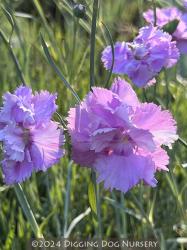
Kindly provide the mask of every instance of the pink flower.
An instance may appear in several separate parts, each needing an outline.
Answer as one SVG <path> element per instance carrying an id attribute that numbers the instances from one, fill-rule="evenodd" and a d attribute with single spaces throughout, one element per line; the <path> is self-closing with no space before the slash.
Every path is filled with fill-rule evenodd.
<path id="1" fill-rule="evenodd" d="M 156 9 L 157 17 L 157 27 L 158 25 L 161 29 L 165 25 L 175 20 L 178 20 L 179 23 L 178 24 L 175 31 L 172 34 L 173 40 L 176 41 L 176 44 L 181 54 L 187 54 L 187 14 L 185 13 L 184 13 L 175 7 L 167 7 L 165 8 L 158 8 Z M 154 15 L 153 10 L 150 9 L 143 14 L 143 15 L 145 19 L 148 23 L 154 23 Z M 186 1 L 184 1 L 184 5 L 186 6 Z"/>
<path id="2" fill-rule="evenodd" d="M 151 186 L 155 187 L 157 182 L 154 176 L 157 170 L 168 170 L 167 167 L 169 160 L 167 153 L 161 146 L 164 145 L 171 147 L 172 143 L 178 138 L 176 134 L 176 124 L 172 116 L 169 111 L 162 111 L 160 107 L 152 103 L 140 103 L 135 93 L 129 84 L 124 80 L 117 78 L 109 90 L 102 88 L 94 87 L 81 103 L 74 108 L 70 109 L 68 119 L 68 129 L 71 136 L 72 146 L 72 156 L 75 162 L 84 166 L 94 168 L 98 175 L 98 182 L 104 181 L 105 188 L 116 189 L 126 192 L 142 180 Z"/>
<path id="3" fill-rule="evenodd" d="M 20 87 L 12 94 L 8 92 L 3 96 L 3 106 L 0 112 L 0 139 L 3 143 L 3 148 L 4 158 L 2 162 L 2 166 L 4 177 L 6 184 L 11 184 L 21 182 L 30 177 L 33 171 L 45 171 L 54 164 L 58 162 L 65 152 L 61 148 L 64 142 L 63 130 L 59 128 L 58 124 L 51 120 L 53 114 L 56 110 L 57 107 L 55 103 L 56 96 L 46 91 L 42 91 L 33 95 L 31 89 L 27 87 Z"/>
<path id="4" fill-rule="evenodd" d="M 123 74 L 127 75 L 136 86 L 141 87 L 150 85 L 150 80 L 153 84 L 153 80 L 159 73 L 163 68 L 169 68 L 175 65 L 179 58 L 179 52 L 176 46 L 176 42 L 172 40 L 172 36 L 165 32 L 151 25 L 141 28 L 138 35 L 133 42 L 116 42 L 114 45 L 114 58 L 113 73 L 118 74 Z M 108 70 L 111 68 L 112 62 L 112 50 L 111 46 L 107 46 L 102 53 L 101 59 L 105 68 Z"/>

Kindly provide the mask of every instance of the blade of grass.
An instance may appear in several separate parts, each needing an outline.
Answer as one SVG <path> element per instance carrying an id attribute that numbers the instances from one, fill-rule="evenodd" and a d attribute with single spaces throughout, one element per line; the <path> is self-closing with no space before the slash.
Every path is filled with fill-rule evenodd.
<path id="1" fill-rule="evenodd" d="M 14 187 L 15 192 L 21 206 L 27 219 L 29 222 L 36 237 L 39 238 L 43 238 L 43 237 L 42 233 L 41 233 L 38 225 L 35 218 L 33 213 L 31 209 L 27 199 L 22 188 L 20 184 L 16 184 Z"/>
<path id="2" fill-rule="evenodd" d="M 94 214 L 97 214 L 96 197 L 95 192 L 95 187 L 93 181 L 92 183 L 92 179 L 89 183 L 88 188 L 88 197 L 90 206 Z"/>
<path id="3" fill-rule="evenodd" d="M 65 200 L 64 207 L 64 238 L 65 236 L 67 231 L 68 221 L 69 204 L 70 200 L 70 193 L 71 185 L 72 171 L 72 167 L 73 161 L 70 161 L 68 165 L 67 181 L 66 190 Z"/>
<path id="4" fill-rule="evenodd" d="M 68 238 L 70 235 L 72 231 L 75 227 L 85 216 L 90 215 L 88 214 L 92 211 L 91 210 L 90 208 L 86 208 L 88 209 L 83 213 L 82 213 L 74 219 L 73 220 L 70 225 L 65 235 L 64 234 L 64 238 Z"/>
<path id="5" fill-rule="evenodd" d="M 183 139 L 180 137 L 179 137 L 178 141 L 184 146 L 187 148 L 187 142 Z"/>
<path id="6" fill-rule="evenodd" d="M 157 18 L 156 9 L 156 5 L 155 0 L 152 0 L 153 7 L 154 19 L 154 26 L 158 25 L 157 24 Z"/>
<path id="7" fill-rule="evenodd" d="M 109 40 L 112 51 L 112 62 L 111 67 L 108 74 L 106 82 L 105 87 L 108 87 L 111 77 L 114 65 L 115 58 L 114 49 L 114 45 L 112 37 L 110 31 L 107 26 L 107 25 L 102 22 L 101 22 L 103 26 L 104 26 L 106 31 L 107 31 L 107 33 Z"/>
<path id="8" fill-rule="evenodd" d="M 54 70 L 56 73 L 58 75 L 65 85 L 71 92 L 79 104 L 80 100 L 81 101 L 78 95 L 77 94 L 65 78 L 58 67 L 55 63 L 50 54 L 47 46 L 42 36 L 43 35 L 39 35 L 41 36 L 41 43 L 45 54 L 48 62 Z"/>
<path id="9" fill-rule="evenodd" d="M 95 82 L 94 76 L 95 64 L 95 48 L 96 32 L 96 26 L 98 11 L 99 2 L 98 0 L 94 0 L 93 2 L 93 6 L 92 23 L 91 27 L 90 44 L 90 91 Z"/>
<path id="10" fill-rule="evenodd" d="M 21 68 L 21 67 L 17 58 L 10 43 L 9 42 L 2 30 L 0 30 L 0 36 L 4 42 L 9 51 L 11 56 L 16 68 L 17 73 L 23 85 L 26 85 L 23 74 Z"/>
<path id="11" fill-rule="evenodd" d="M 94 74 L 95 68 L 95 50 L 96 32 L 96 26 L 98 13 L 99 5 L 99 0 L 94 0 L 93 3 L 92 22 L 91 28 L 90 43 L 90 86 L 89 86 L 91 91 L 92 86 L 94 86 L 95 82 Z M 92 180 L 94 187 L 95 194 L 96 198 L 97 218 L 97 234 L 98 238 L 101 238 L 102 236 L 101 217 L 100 204 L 99 189 L 99 185 L 97 185 L 96 180 L 96 174 L 93 169 L 91 174 L 92 178 Z"/>

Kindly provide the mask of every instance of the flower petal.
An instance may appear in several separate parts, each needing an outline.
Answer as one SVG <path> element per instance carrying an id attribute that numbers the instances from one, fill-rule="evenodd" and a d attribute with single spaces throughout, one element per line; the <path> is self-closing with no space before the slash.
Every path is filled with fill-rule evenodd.
<path id="1" fill-rule="evenodd" d="M 150 156 L 155 165 L 155 169 L 158 170 L 160 170 L 169 171 L 167 167 L 167 166 L 169 163 L 169 157 L 166 151 L 167 150 L 165 150 L 160 147 L 159 147 L 153 152 L 151 152 L 151 153 L 146 150 L 138 149 L 138 155 L 145 156 L 143 157 Z"/>
<path id="2" fill-rule="evenodd" d="M 2 163 L 2 167 L 4 178 L 5 183 L 8 185 L 18 183 L 23 181 L 31 176 L 33 170 L 33 166 L 32 162 L 25 161 L 21 162 L 12 161 L 5 159 Z"/>
<path id="3" fill-rule="evenodd" d="M 151 152 L 153 152 L 156 148 L 156 146 L 153 140 L 153 136 L 148 130 L 133 128 L 131 128 L 128 134 L 131 138 L 136 144 L 137 146 L 141 148 L 146 149 Z"/>
<path id="4" fill-rule="evenodd" d="M 127 43 L 123 42 L 116 42 L 114 46 L 114 60 L 113 73 L 119 74 L 123 74 L 126 66 L 126 60 L 128 56 L 129 52 L 131 55 L 131 52 L 129 48 L 128 47 Z M 111 46 L 107 46 L 102 53 L 101 59 L 104 65 L 104 67 L 108 70 L 111 68 L 112 64 L 112 50 Z"/>
<path id="5" fill-rule="evenodd" d="M 0 138 L 3 142 L 4 143 L 4 147 L 3 149 L 6 156 L 7 158 L 8 156 L 9 160 L 22 161 L 24 160 L 24 157 L 25 143 L 23 139 L 23 131 L 21 128 L 17 127 L 13 124 L 11 125 L 7 125 L 2 131 L 1 129 L 0 137 L 2 138 Z"/>
<path id="6" fill-rule="evenodd" d="M 104 186 L 107 190 L 108 188 L 112 190 L 114 188 L 121 191 L 126 192 L 142 180 L 143 180 L 148 184 L 152 186 L 156 186 L 156 180 L 154 179 L 154 175 L 155 169 L 154 164 L 149 157 L 144 157 L 135 155 L 131 155 L 127 157 L 123 156 L 118 156 L 114 154 L 110 156 L 104 156 L 99 158 L 94 165 L 95 169 L 98 173 L 98 182 L 104 181 Z"/>
<path id="7" fill-rule="evenodd" d="M 33 102 L 35 114 L 35 119 L 37 123 L 42 123 L 47 122 L 51 119 L 53 114 L 56 110 L 57 108 L 57 104 L 56 106 L 55 101 L 57 97 L 57 95 L 55 94 L 51 94 L 47 91 L 41 91 L 40 93 L 36 93 L 32 100 Z"/>
<path id="8" fill-rule="evenodd" d="M 41 170 L 45 171 L 46 170 L 54 164 L 57 163 L 64 153 L 62 149 L 60 147 L 64 142 L 64 137 L 62 133 L 62 129 L 59 129 L 57 123 L 51 121 L 43 126 L 38 128 L 34 128 L 31 132 L 32 136 L 32 144 L 30 150 L 30 155 L 34 165 L 34 169 Z"/>
<path id="9" fill-rule="evenodd" d="M 114 80 L 114 81 L 110 89 L 111 89 L 112 92 L 117 94 L 126 104 L 131 106 L 135 106 L 139 105 L 139 101 L 135 92 L 132 88 L 130 84 L 124 80 L 119 77 L 115 79 Z"/>
<path id="10" fill-rule="evenodd" d="M 160 107 L 152 103 L 145 103 L 137 107 L 133 119 L 133 123 L 139 128 L 146 129 L 150 131 L 153 135 L 154 136 L 154 140 L 158 145 L 162 145 L 163 144 L 170 147 L 173 142 L 178 139 L 178 135 L 176 133 L 176 123 L 172 116 L 170 112 L 166 110 L 162 111 Z"/>

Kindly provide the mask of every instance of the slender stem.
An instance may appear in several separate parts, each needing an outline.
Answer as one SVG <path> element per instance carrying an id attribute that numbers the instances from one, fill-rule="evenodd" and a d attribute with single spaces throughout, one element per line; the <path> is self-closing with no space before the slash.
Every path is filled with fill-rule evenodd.
<path id="1" fill-rule="evenodd" d="M 14 62 L 15 65 L 17 69 L 17 71 L 19 74 L 19 76 L 23 85 L 26 86 L 25 79 L 24 79 L 22 71 L 18 60 L 13 51 L 11 46 L 9 46 L 10 53 Z"/>
<path id="2" fill-rule="evenodd" d="M 24 86 L 26 85 L 24 77 L 22 72 L 21 67 L 17 58 L 15 54 L 14 53 L 14 52 L 10 43 L 2 31 L 0 31 L 0 36 L 4 42 L 7 47 L 9 51 L 11 56 L 14 63 L 19 76 L 21 81 Z"/>
<path id="3" fill-rule="evenodd" d="M 94 188 L 96 196 L 96 201 L 97 217 L 97 236 L 98 238 L 102 238 L 102 231 L 101 216 L 100 201 L 99 189 L 99 185 L 97 185 L 96 178 L 96 174 L 92 169 L 92 179 L 94 186 Z"/>
<path id="4" fill-rule="evenodd" d="M 138 0 L 139 14 L 140 18 L 140 22 L 141 28 L 144 24 L 144 20 L 142 15 L 143 11 L 143 0 Z"/>
<path id="5" fill-rule="evenodd" d="M 166 108 L 170 107 L 169 106 L 170 99 L 169 84 L 167 73 L 167 72 L 168 71 L 164 70 L 165 79 L 166 89 Z"/>
<path id="6" fill-rule="evenodd" d="M 74 90 L 66 79 L 63 75 L 61 71 L 54 61 L 52 57 L 44 40 L 41 34 L 41 40 L 42 46 L 44 50 L 44 52 L 46 56 L 46 58 L 53 69 L 63 82 L 68 89 L 69 89 L 76 99 L 79 104 L 81 101 L 78 95 Z"/>
<path id="7" fill-rule="evenodd" d="M 68 215 L 69 209 L 70 193 L 71 186 L 72 170 L 72 165 L 73 161 L 70 161 L 69 165 L 68 166 L 67 180 L 66 189 L 65 201 L 64 206 L 64 230 L 63 228 L 64 232 L 64 238 L 67 232 L 68 224 Z"/>
<path id="8" fill-rule="evenodd" d="M 41 233 L 38 225 L 35 218 L 30 206 L 26 197 L 22 188 L 20 184 L 16 184 L 15 186 L 14 184 L 14 189 L 20 204 L 23 210 L 25 215 L 31 226 L 34 233 L 37 238 L 43 238 L 43 237 L 42 233 Z"/>
<path id="9" fill-rule="evenodd" d="M 122 235 L 121 236 L 125 238 L 126 236 L 127 238 L 127 222 L 126 213 L 123 213 L 125 212 L 121 210 L 122 225 L 122 233 L 121 231 Z M 125 208 L 125 198 L 123 193 L 121 191 L 120 198 L 120 202 L 121 206 Z"/>
<path id="10" fill-rule="evenodd" d="M 156 6 L 155 0 L 152 0 L 153 5 L 154 19 L 154 26 L 158 25 L 157 24 L 157 19 Z"/>
<path id="11" fill-rule="evenodd" d="M 71 82 L 75 74 L 74 69 L 74 64 L 73 66 L 74 60 L 74 59 L 76 48 L 76 43 L 77 33 L 77 29 L 78 19 L 74 17 L 73 20 L 73 39 L 72 43 L 73 43 L 71 55 L 71 63 L 72 67 L 71 65 L 70 75 L 70 79 L 69 81 Z"/>
<path id="12" fill-rule="evenodd" d="M 95 55 L 95 50 L 96 32 L 96 25 L 98 12 L 99 4 L 99 0 L 94 0 L 93 3 L 92 23 L 91 29 L 90 46 L 90 90 L 95 83 L 94 74 L 95 66 L 94 68 L 95 59 L 94 61 Z M 97 217 L 98 226 L 97 231 L 98 237 L 100 238 L 102 237 L 101 220 L 100 202 L 99 191 L 99 187 L 96 182 L 96 174 L 92 169 L 92 178 L 94 185 L 95 192 L 96 198 Z"/>
<path id="13" fill-rule="evenodd" d="M 95 66 L 94 68 L 95 59 L 94 61 L 95 55 L 95 48 L 96 32 L 96 25 L 98 9 L 99 4 L 99 0 L 94 0 L 93 5 L 92 23 L 91 29 L 90 46 L 90 90 L 93 85 L 94 85 L 95 81 L 94 76 L 94 72 Z"/>
<path id="14" fill-rule="evenodd" d="M 187 142 L 183 139 L 180 137 L 179 137 L 178 141 L 184 146 L 187 148 Z"/>
<path id="15" fill-rule="evenodd" d="M 142 88 L 143 93 L 143 97 L 146 102 L 148 101 L 147 95 L 146 92 L 145 87 Z"/>
<path id="16" fill-rule="evenodd" d="M 112 36 L 109 29 L 108 29 L 107 25 L 102 22 L 102 23 L 106 30 L 109 38 L 110 44 L 112 51 L 112 61 L 110 70 L 108 75 L 107 78 L 106 82 L 105 87 L 108 87 L 110 81 L 110 77 L 111 78 L 114 65 L 115 57 L 114 49 L 114 45 L 113 41 Z"/>

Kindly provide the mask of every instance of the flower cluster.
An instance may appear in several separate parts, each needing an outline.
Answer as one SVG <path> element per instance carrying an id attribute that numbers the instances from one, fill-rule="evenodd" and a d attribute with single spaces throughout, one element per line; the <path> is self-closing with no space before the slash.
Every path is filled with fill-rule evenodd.
<path id="1" fill-rule="evenodd" d="M 175 20 L 179 21 L 178 22 L 178 24 L 176 28 L 173 32 L 172 35 L 174 41 L 175 39 L 178 48 L 182 54 L 187 54 L 187 13 L 184 13 L 175 7 L 169 7 L 165 8 L 157 8 L 156 10 L 156 14 L 157 18 L 156 23 L 158 27 L 162 28 L 167 24 Z M 148 23 L 154 23 L 154 15 L 153 10 L 147 10 L 143 15 L 145 19 Z M 187 6 L 187 2 L 185 2 L 185 6 Z"/>
<path id="2" fill-rule="evenodd" d="M 179 53 L 175 43 L 172 38 L 168 33 L 162 31 L 156 27 L 151 26 L 144 27 L 140 29 L 139 34 L 134 40 L 133 42 L 117 42 L 114 46 L 114 62 L 113 73 L 120 74 L 126 74 L 132 81 L 135 84 L 139 87 L 142 87 L 149 83 L 161 70 L 163 67 L 167 68 L 171 67 L 177 63 L 179 57 Z M 112 65 L 112 49 L 110 45 L 103 50 L 101 59 L 103 63 L 105 68 L 109 70 Z"/>
<path id="3" fill-rule="evenodd" d="M 33 171 L 45 171 L 54 164 L 57 163 L 64 153 L 62 149 L 60 148 L 64 141 L 63 131 L 59 127 L 57 123 L 51 120 L 51 118 L 57 107 L 55 103 L 56 95 L 53 95 L 46 91 L 42 91 L 33 95 L 30 88 L 21 86 L 12 94 L 8 92 L 3 96 L 3 106 L 0 112 L 0 139 L 3 143 L 4 158 L 2 164 L 2 168 L 6 184 L 11 184 L 21 182 L 30 176 Z"/>
<path id="4" fill-rule="evenodd" d="M 161 170 L 168 170 L 169 159 L 166 150 L 161 147 L 167 145 L 170 149 L 172 144 L 178 137 L 176 131 L 176 123 L 169 111 L 165 110 L 153 103 L 141 103 L 130 84 L 120 78 L 116 78 L 110 89 L 98 87 L 93 87 L 82 102 L 75 107 L 70 109 L 67 119 L 67 127 L 72 141 L 72 157 L 75 162 L 83 166 L 92 168 L 98 173 L 98 182 L 103 182 L 106 189 L 115 189 L 126 192 L 141 181 L 153 187 L 157 184 L 155 173 Z M 61 147 L 65 141 L 62 128 L 51 118 L 57 107 L 55 103 L 57 96 L 46 91 L 33 94 L 30 88 L 21 86 L 12 94 L 8 92 L 3 95 L 3 106 L 0 111 L 0 140 L 2 141 L 4 157 L 2 163 L 2 168 L 6 184 L 21 182 L 30 177 L 33 171 L 45 171 L 60 160 L 65 153 Z M 116 42 L 114 46 L 114 59 L 111 46 L 106 47 L 102 53 L 101 59 L 107 71 L 113 67 L 113 73 L 126 75 L 139 87 L 155 82 L 155 77 L 164 68 L 169 68 L 175 65 L 179 58 L 179 51 L 187 54 L 187 15 L 176 8 L 157 9 L 157 27 L 153 26 L 154 18 L 153 9 L 144 13 L 144 18 L 151 24 L 140 29 L 138 34 L 132 42 Z M 172 35 L 162 30 L 169 23 L 178 19 L 176 28 Z"/>
<path id="5" fill-rule="evenodd" d="M 157 182 L 154 175 L 157 170 L 167 170 L 168 156 L 165 150 L 160 147 L 163 145 L 169 146 L 177 139 L 175 122 L 172 117 L 169 111 L 162 111 L 160 107 L 152 103 L 140 103 L 134 91 L 127 82 L 117 77 L 110 90 L 98 87 L 94 87 L 92 90 L 80 104 L 70 110 L 68 120 L 68 127 L 72 142 L 72 157 L 75 162 L 84 166 L 94 168 L 98 174 L 98 182 L 104 181 L 105 188 L 121 190 L 125 192 L 131 188 L 142 180 L 147 184 L 154 187 Z"/>

